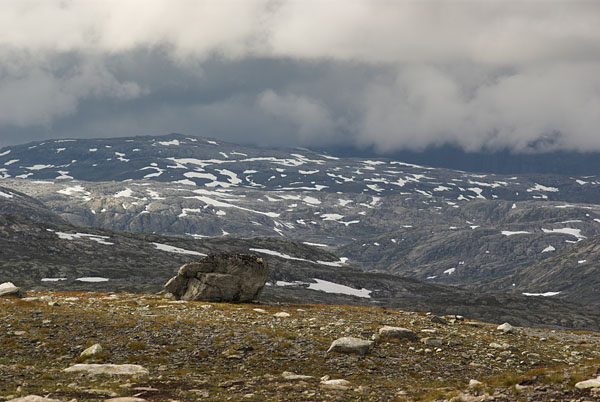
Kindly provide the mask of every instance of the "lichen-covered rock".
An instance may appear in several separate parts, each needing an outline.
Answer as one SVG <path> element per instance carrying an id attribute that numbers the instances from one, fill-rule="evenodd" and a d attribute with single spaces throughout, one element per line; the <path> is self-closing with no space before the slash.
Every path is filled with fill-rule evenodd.
<path id="1" fill-rule="evenodd" d="M 63 370 L 66 372 L 84 372 L 90 375 L 130 375 L 134 376 L 139 375 L 146 375 L 149 373 L 147 369 L 139 365 L 131 364 L 76 364 Z"/>
<path id="2" fill-rule="evenodd" d="M 165 290 L 174 295 L 177 299 L 188 300 L 198 300 L 224 302 L 246 302 L 255 299 L 260 293 L 268 279 L 269 271 L 267 264 L 263 259 L 255 255 L 239 254 L 221 254 L 206 257 L 197 262 L 185 264 L 179 269 L 177 276 L 173 277 L 165 285 Z"/>
<path id="3" fill-rule="evenodd" d="M 343 337 L 337 339 L 333 341 L 330 347 L 327 351 L 328 353 L 333 352 L 356 353 L 354 354 L 366 355 L 369 351 L 374 342 L 366 340 L 360 338 L 350 337 Z"/>
<path id="4" fill-rule="evenodd" d="M 86 359 L 89 358 L 96 356 L 101 353 L 102 353 L 103 349 L 101 345 L 99 344 L 94 344 L 86 349 L 80 354 L 80 358 Z"/>
<path id="5" fill-rule="evenodd" d="M 415 332 L 405 328 L 399 327 L 387 326 L 382 327 L 378 330 L 380 336 L 400 339 L 417 340 L 418 338 Z"/>

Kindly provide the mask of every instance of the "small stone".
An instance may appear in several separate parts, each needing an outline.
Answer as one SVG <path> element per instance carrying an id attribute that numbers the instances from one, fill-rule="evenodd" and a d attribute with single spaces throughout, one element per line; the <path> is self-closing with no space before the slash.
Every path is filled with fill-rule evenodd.
<path id="1" fill-rule="evenodd" d="M 434 316 L 429 320 L 433 323 L 442 324 L 447 325 L 448 323 L 449 322 L 445 319 L 441 317 L 437 316 Z"/>
<path id="2" fill-rule="evenodd" d="M 374 341 L 365 340 L 360 338 L 350 337 L 344 337 L 334 340 L 330 347 L 327 351 L 327 353 L 334 352 L 340 352 L 353 353 L 362 355 L 366 355 L 369 351 L 370 347 L 373 345 Z"/>
<path id="3" fill-rule="evenodd" d="M 301 375 L 291 372 L 286 371 L 281 374 L 281 375 L 284 379 L 289 380 L 306 380 L 313 379 L 313 377 L 311 376 L 305 375 Z"/>
<path id="4" fill-rule="evenodd" d="M 103 350 L 102 346 L 99 344 L 95 344 L 85 349 L 82 353 L 81 351 L 80 357 L 85 359 L 93 357 L 101 353 Z"/>
<path id="5" fill-rule="evenodd" d="M 350 385 L 350 382 L 346 380 L 342 379 L 333 379 L 331 380 L 321 381 L 321 387 L 323 388 L 335 390 L 345 390 L 349 389 Z"/>
<path id="6" fill-rule="evenodd" d="M 291 317 L 291 314 L 290 314 L 286 312 L 277 312 L 279 313 L 275 313 L 273 316 L 277 318 L 286 318 Z"/>
<path id="7" fill-rule="evenodd" d="M 115 397 L 117 398 L 106 399 L 105 402 L 146 402 L 147 400 L 142 398 L 134 397 Z"/>
<path id="8" fill-rule="evenodd" d="M 506 350 L 510 348 L 510 345 L 506 343 L 498 344 L 500 343 L 498 343 L 493 342 L 489 344 L 489 348 L 490 347 L 495 349 Z"/>
<path id="9" fill-rule="evenodd" d="M 264 309 L 260 308 L 254 308 L 253 311 L 258 313 L 263 314 L 264 314 L 268 312 Z"/>
<path id="10" fill-rule="evenodd" d="M 385 326 L 380 328 L 378 332 L 380 336 L 393 338 L 400 339 L 417 340 L 417 336 L 416 333 L 408 329 L 400 327 Z"/>
<path id="11" fill-rule="evenodd" d="M 429 337 L 421 339 L 421 341 L 422 343 L 428 346 L 442 346 L 443 344 L 443 340 L 439 338 Z"/>
<path id="12" fill-rule="evenodd" d="M 483 383 L 477 380 L 473 379 L 472 378 L 469 382 L 469 388 L 474 388 L 483 385 Z"/>
<path id="13" fill-rule="evenodd" d="M 497 330 L 501 331 L 505 333 L 513 333 L 514 331 L 514 327 L 510 324 L 506 322 L 497 327 Z"/>

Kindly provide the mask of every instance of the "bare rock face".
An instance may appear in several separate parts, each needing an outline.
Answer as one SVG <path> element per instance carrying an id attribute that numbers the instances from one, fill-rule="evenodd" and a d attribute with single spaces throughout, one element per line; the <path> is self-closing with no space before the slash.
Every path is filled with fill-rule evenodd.
<path id="1" fill-rule="evenodd" d="M 223 302 L 246 302 L 255 299 L 263 288 L 268 278 L 269 270 L 265 261 L 258 256 L 245 254 L 221 254 L 206 257 L 197 262 L 185 264 L 180 268 L 177 275 L 169 280 L 165 285 L 165 290 L 173 294 L 177 299 L 186 300 L 197 300 Z"/>

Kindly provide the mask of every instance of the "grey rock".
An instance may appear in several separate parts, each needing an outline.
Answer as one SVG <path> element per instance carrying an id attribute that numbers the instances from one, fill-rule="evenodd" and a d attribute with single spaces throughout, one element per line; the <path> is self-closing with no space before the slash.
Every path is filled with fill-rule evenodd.
<path id="1" fill-rule="evenodd" d="M 60 400 L 56 399 L 47 398 L 36 395 L 27 395 L 29 396 L 21 397 L 9 400 L 8 402 L 61 402 Z"/>
<path id="2" fill-rule="evenodd" d="M 93 375 L 129 375 L 133 376 L 140 375 L 145 375 L 149 374 L 148 370 L 139 365 L 131 364 L 76 364 L 63 370 L 66 372 L 71 372 L 75 373 L 80 372 L 84 372 Z"/>
<path id="3" fill-rule="evenodd" d="M 600 376 L 596 378 L 579 382 L 575 384 L 575 387 L 579 389 L 596 388 L 600 388 Z"/>
<path id="4" fill-rule="evenodd" d="M 370 347 L 373 345 L 374 341 L 365 340 L 360 338 L 350 337 L 343 337 L 333 341 L 330 347 L 327 351 L 327 353 L 334 352 L 352 353 L 362 355 L 366 355 L 369 351 Z"/>
<path id="5" fill-rule="evenodd" d="M 90 358 L 95 356 L 101 353 L 103 350 L 102 346 L 99 344 L 95 344 L 85 349 L 82 353 L 81 351 L 80 357 L 85 359 L 86 358 Z"/>
<path id="6" fill-rule="evenodd" d="M 506 322 L 497 327 L 497 330 L 501 331 L 505 333 L 514 333 L 515 331 L 514 327 L 510 324 Z"/>
<path id="7" fill-rule="evenodd" d="M 26 297 L 26 293 L 20 288 L 14 285 L 14 284 L 10 282 L 7 282 L 0 284 L 0 297 L 3 296 L 9 296 L 21 298 Z"/>
<path id="8" fill-rule="evenodd" d="M 406 328 L 389 326 L 384 326 L 378 330 L 380 336 L 385 337 L 389 337 L 393 338 L 402 339 L 417 340 L 418 338 L 415 332 Z"/>
<path id="9" fill-rule="evenodd" d="M 285 371 L 280 375 L 286 380 L 309 380 L 314 378 L 311 376 L 305 375 L 301 375 L 291 372 Z"/>
<path id="10" fill-rule="evenodd" d="M 322 388 L 336 390 L 348 390 L 351 384 L 349 381 L 342 379 L 331 379 L 329 380 L 325 380 L 320 383 Z"/>
<path id="11" fill-rule="evenodd" d="M 424 344 L 430 346 L 442 346 L 443 344 L 443 340 L 439 338 L 429 337 L 425 337 L 427 338 L 422 338 L 421 341 Z"/>
<path id="12" fill-rule="evenodd" d="M 197 262 L 185 264 L 180 268 L 177 275 L 169 280 L 164 287 L 166 291 L 173 294 L 176 298 L 184 300 L 198 300 L 222 302 L 246 302 L 255 299 L 260 293 L 268 279 L 269 271 L 267 264 L 261 257 L 245 254 L 221 254 L 206 257 Z"/>

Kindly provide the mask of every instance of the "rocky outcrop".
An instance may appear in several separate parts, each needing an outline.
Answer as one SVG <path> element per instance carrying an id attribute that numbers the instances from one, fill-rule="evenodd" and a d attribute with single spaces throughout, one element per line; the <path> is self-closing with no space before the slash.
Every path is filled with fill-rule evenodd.
<path id="1" fill-rule="evenodd" d="M 206 257 L 198 262 L 185 264 L 179 269 L 178 274 L 166 283 L 165 290 L 174 295 L 177 299 L 188 300 L 197 300 L 227 302 L 246 302 L 255 299 L 263 288 L 268 278 L 269 270 L 265 261 L 261 258 L 254 255 L 244 254 L 221 254 Z"/>

